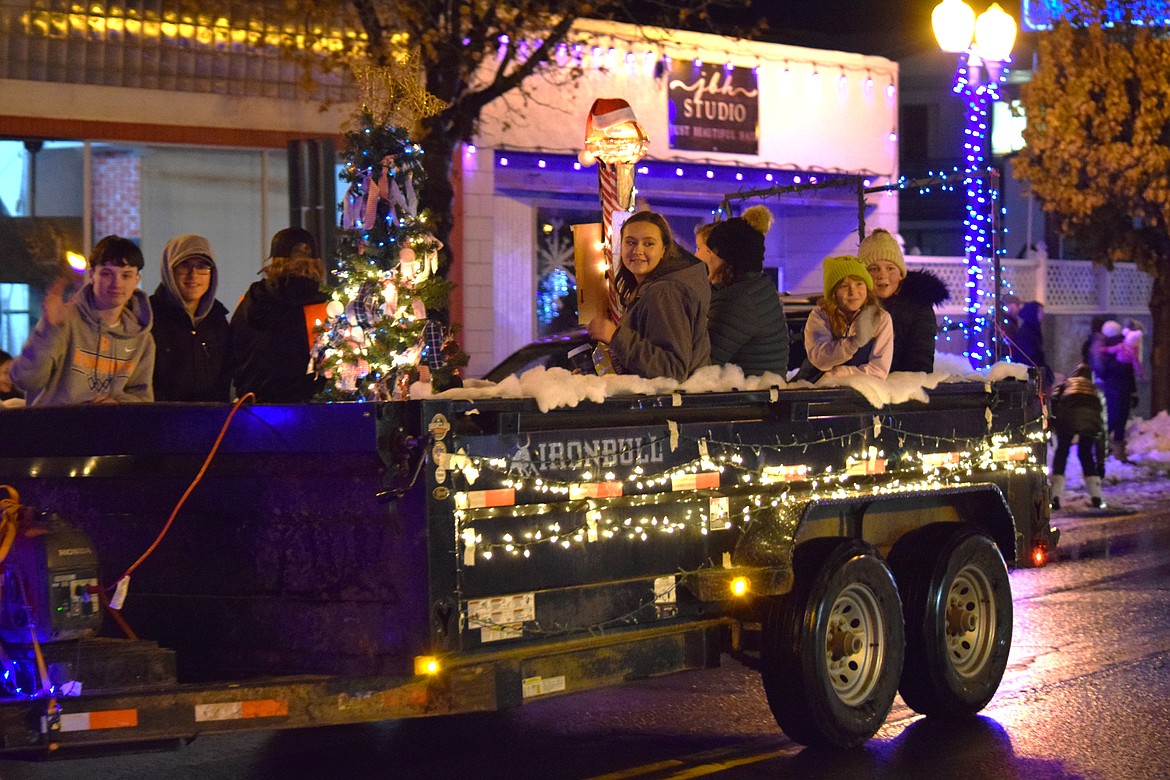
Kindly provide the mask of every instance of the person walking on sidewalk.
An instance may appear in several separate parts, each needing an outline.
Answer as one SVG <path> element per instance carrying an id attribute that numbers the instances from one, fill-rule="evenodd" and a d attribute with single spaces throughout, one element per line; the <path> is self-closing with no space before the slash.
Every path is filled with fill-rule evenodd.
<path id="1" fill-rule="evenodd" d="M 1107 450 L 1107 429 L 1104 397 L 1093 381 L 1092 371 L 1088 365 L 1081 363 L 1067 380 L 1056 387 L 1052 397 L 1052 414 L 1056 445 L 1052 466 L 1051 505 L 1054 510 L 1060 509 L 1066 482 L 1065 471 L 1069 454 L 1074 438 L 1078 439 L 1078 458 L 1081 464 L 1084 482 L 1093 507 L 1100 508 L 1105 506 L 1101 489 Z"/>

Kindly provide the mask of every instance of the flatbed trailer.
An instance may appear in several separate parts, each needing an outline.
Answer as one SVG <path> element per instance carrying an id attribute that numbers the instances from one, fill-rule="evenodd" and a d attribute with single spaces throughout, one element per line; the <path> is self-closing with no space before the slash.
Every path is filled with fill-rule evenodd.
<path id="1" fill-rule="evenodd" d="M 1048 525 L 1044 421 L 1033 380 L 944 382 L 928 392 L 931 399 L 876 408 L 849 387 L 617 396 L 542 413 L 533 399 L 441 398 L 389 403 L 242 406 L 226 428 L 220 447 L 157 548 L 138 564 L 199 470 L 232 410 L 226 405 L 161 404 L 10 410 L 0 416 L 0 481 L 18 489 L 21 503 L 91 541 L 104 594 L 135 564 L 121 614 L 134 639 L 107 618 L 100 633 L 41 643 L 51 694 L 20 634 L 32 614 L 54 614 L 56 636 L 66 636 L 88 594 L 58 555 L 47 563 L 54 588 L 8 559 L 0 627 L 14 680 L 0 706 L 0 751 L 36 753 L 185 741 L 199 734 L 365 722 L 504 709 L 539 699 L 672 672 L 716 666 L 728 651 L 757 666 L 778 725 L 801 743 L 849 746 L 868 740 L 886 718 L 896 690 L 920 713 L 950 716 L 976 712 L 991 699 L 1005 668 L 1011 635 L 1011 598 L 1006 566 L 1040 565 L 1057 540 Z"/>

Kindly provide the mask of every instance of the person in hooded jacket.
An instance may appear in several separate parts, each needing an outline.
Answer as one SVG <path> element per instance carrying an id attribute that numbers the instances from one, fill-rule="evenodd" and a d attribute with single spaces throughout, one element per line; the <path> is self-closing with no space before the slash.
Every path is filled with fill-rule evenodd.
<path id="1" fill-rule="evenodd" d="M 1054 389 L 1052 401 L 1052 424 L 1056 439 L 1052 470 L 1051 505 L 1053 509 L 1060 509 L 1066 482 L 1065 471 L 1070 450 L 1075 437 L 1078 441 L 1078 455 L 1085 485 L 1094 507 L 1105 507 L 1101 486 L 1105 472 L 1107 433 L 1105 398 L 1094 383 L 1091 368 L 1082 362 L 1067 380 Z"/>
<path id="2" fill-rule="evenodd" d="M 788 331 L 783 307 L 774 284 L 762 271 L 765 251 L 765 235 L 773 224 L 773 214 L 764 206 L 751 206 L 739 217 L 715 223 L 702 237 L 696 232 L 699 259 L 706 263 L 713 288 L 708 323 L 712 364 L 737 364 L 747 376 L 770 372 L 783 376 L 787 373 L 789 354 Z"/>
<path id="3" fill-rule="evenodd" d="M 309 401 L 323 386 L 323 380 L 310 369 L 310 354 L 315 320 L 324 321 L 327 295 L 320 289 L 326 274 L 313 235 L 302 228 L 292 227 L 279 231 L 272 239 L 269 261 L 261 271 L 265 278 L 252 284 L 241 300 L 230 320 L 230 361 L 236 395 L 252 392 L 260 403 L 293 403 Z"/>
<path id="4" fill-rule="evenodd" d="M 144 263 L 141 249 L 129 239 L 110 234 L 98 242 L 89 256 L 86 282 L 69 300 L 65 300 L 66 279 L 54 281 L 42 302 L 42 314 L 20 353 L 9 370 L 13 384 L 24 392 L 29 406 L 122 402 L 148 402 L 154 400 L 151 383 L 156 349 L 151 334 L 153 315 L 147 296 L 137 288 Z"/>
<path id="5" fill-rule="evenodd" d="M 1051 386 L 1053 379 L 1053 373 L 1047 362 L 1045 353 L 1042 326 L 1044 315 L 1044 306 L 1037 301 L 1029 301 L 1021 306 L 1019 314 L 1020 326 L 1015 343 L 1009 346 L 1009 355 L 1013 362 L 1017 362 L 1039 370 L 1043 389 L 1047 391 Z"/>
<path id="6" fill-rule="evenodd" d="M 897 239 L 888 230 L 878 228 L 873 231 L 860 242 L 857 258 L 865 265 L 873 280 L 875 295 L 893 321 L 893 349 L 890 371 L 933 372 L 937 326 L 934 308 L 949 298 L 949 292 L 944 282 L 929 271 L 920 270 L 908 271 L 902 250 Z"/>
<path id="7" fill-rule="evenodd" d="M 216 299 L 218 272 L 210 244 L 205 237 L 189 234 L 172 238 L 164 248 L 161 260 L 161 281 L 150 300 L 155 318 L 152 333 L 157 347 L 153 382 L 155 401 L 225 402 L 230 400 L 231 373 L 228 363 L 228 323 L 226 307 Z"/>
<path id="8" fill-rule="evenodd" d="M 623 302 L 626 309 L 619 326 L 606 315 L 596 316 L 589 324 L 589 336 L 607 346 L 620 371 L 649 378 L 666 377 L 682 381 L 709 362 L 710 350 L 707 321 L 711 293 L 705 265 L 678 247 L 664 218 L 655 212 L 643 211 L 632 214 L 622 225 L 620 237 L 621 265 L 615 287 L 630 290 Z"/>

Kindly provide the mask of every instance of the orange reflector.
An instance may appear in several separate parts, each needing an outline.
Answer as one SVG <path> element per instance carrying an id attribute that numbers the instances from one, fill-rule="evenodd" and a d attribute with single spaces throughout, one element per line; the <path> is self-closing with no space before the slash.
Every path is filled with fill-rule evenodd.
<path id="1" fill-rule="evenodd" d="M 1045 565 L 1047 561 L 1047 550 L 1045 545 L 1037 545 L 1032 552 L 1032 562 L 1034 566 L 1041 567 Z"/>

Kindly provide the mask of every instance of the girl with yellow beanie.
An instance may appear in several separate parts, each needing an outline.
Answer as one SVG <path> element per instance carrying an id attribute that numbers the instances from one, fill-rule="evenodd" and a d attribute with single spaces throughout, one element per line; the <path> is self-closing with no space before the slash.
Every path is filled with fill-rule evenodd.
<path id="1" fill-rule="evenodd" d="M 825 376 L 867 375 L 885 379 L 890 371 L 894 341 L 892 319 L 880 306 L 875 296 L 873 279 L 859 259 L 853 256 L 837 256 L 824 259 L 824 295 L 810 314 L 804 330 L 804 342 L 808 357 L 795 378 L 814 382 Z"/>

